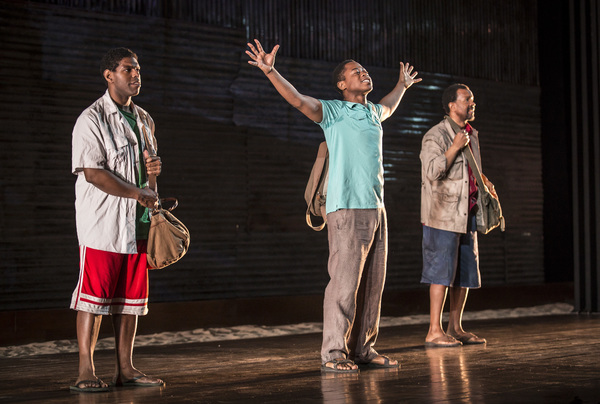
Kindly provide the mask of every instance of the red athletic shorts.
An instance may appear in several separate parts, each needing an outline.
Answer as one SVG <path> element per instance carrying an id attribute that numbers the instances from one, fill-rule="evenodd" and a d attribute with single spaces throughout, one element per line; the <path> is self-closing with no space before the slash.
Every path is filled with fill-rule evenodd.
<path id="1" fill-rule="evenodd" d="M 123 254 L 98 250 L 84 246 L 80 246 L 80 270 L 78 282 L 72 296 L 71 309 L 102 315 L 111 314 L 120 314 L 143 315 L 147 314 L 148 290 L 148 270 L 146 252 L 147 240 L 137 240 L 138 254 Z"/>

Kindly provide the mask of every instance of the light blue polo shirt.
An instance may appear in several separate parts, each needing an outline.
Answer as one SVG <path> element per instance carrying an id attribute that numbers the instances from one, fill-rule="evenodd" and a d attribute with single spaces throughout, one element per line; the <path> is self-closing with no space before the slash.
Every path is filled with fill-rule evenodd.
<path id="1" fill-rule="evenodd" d="M 384 179 L 383 175 L 382 128 L 380 119 L 384 108 L 380 105 L 368 102 L 368 107 L 358 103 L 336 100 L 318 100 L 322 103 L 323 119 L 319 124 L 323 130 L 329 151 L 329 179 L 327 193 L 326 212 L 330 213 L 342 209 L 371 209 L 384 207 L 383 190 Z"/>

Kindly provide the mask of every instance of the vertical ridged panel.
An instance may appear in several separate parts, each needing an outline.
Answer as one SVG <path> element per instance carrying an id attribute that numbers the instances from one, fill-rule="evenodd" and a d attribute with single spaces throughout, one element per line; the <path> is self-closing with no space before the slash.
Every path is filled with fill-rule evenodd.
<path id="1" fill-rule="evenodd" d="M 376 87 L 369 100 L 377 101 L 396 84 L 399 57 L 415 63 L 425 81 L 409 90 L 395 115 L 384 123 L 385 196 L 390 226 L 389 290 L 417 288 L 421 268 L 419 208 L 420 176 L 419 148 L 423 133 L 443 117 L 440 102 L 442 88 L 457 80 L 472 86 L 478 103 L 476 127 L 480 130 L 485 173 L 498 187 L 507 217 L 509 231 L 480 237 L 483 280 L 488 284 L 543 282 L 539 93 L 535 50 L 527 53 L 526 75 L 515 74 L 516 63 L 497 64 L 497 58 L 509 59 L 520 38 L 511 19 L 518 12 L 531 16 L 532 10 L 513 1 L 490 11 L 488 3 L 468 12 L 490 18 L 493 36 L 475 35 L 473 44 L 452 43 L 455 30 L 480 30 L 470 22 L 463 27 L 445 20 L 432 24 L 430 2 L 370 2 L 368 6 L 351 1 L 349 5 L 373 18 L 357 20 L 352 9 L 335 2 L 183 1 L 161 2 L 117 1 L 101 2 L 49 1 L 43 4 L 0 1 L 0 74 L 2 97 L 0 101 L 0 223 L 1 309 L 66 307 L 77 276 L 77 244 L 74 221 L 74 177 L 70 172 L 72 126 L 80 112 L 101 95 L 105 88 L 96 64 L 109 47 L 129 45 L 140 57 L 144 87 L 136 101 L 155 118 L 164 172 L 159 179 L 161 195 L 178 197 L 181 205 L 175 212 L 192 231 L 192 245 L 189 254 L 171 269 L 151 274 L 152 302 L 321 293 L 326 282 L 327 233 L 315 233 L 304 224 L 303 190 L 322 135 L 321 129 L 287 104 L 257 70 L 247 64 L 244 52 L 246 37 L 274 38 L 283 45 L 277 67 L 302 93 L 329 99 L 336 96 L 329 83 L 330 73 L 339 59 L 354 56 L 370 70 Z M 466 7 L 464 2 L 439 2 L 433 14 L 452 15 Z M 455 57 L 469 52 L 479 45 L 480 57 Z M 483 55 L 488 39 L 495 56 Z M 486 65 L 473 71 L 472 62 Z"/>

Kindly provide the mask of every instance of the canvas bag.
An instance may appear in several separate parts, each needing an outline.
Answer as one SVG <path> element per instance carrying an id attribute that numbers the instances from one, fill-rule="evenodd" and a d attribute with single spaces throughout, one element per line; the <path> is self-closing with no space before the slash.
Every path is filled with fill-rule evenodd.
<path id="1" fill-rule="evenodd" d="M 190 233 L 186 226 L 170 212 L 178 206 L 178 200 L 175 198 L 159 198 L 155 205 L 155 208 L 150 211 L 150 218 L 151 222 L 147 244 L 147 262 L 150 269 L 162 269 L 178 261 L 187 253 L 190 243 Z M 144 126 L 142 124 L 142 129 L 147 150 L 151 156 L 157 155 L 150 141 Z M 149 180 L 149 187 L 156 192 L 157 190 L 155 178 Z M 174 202 L 169 208 L 165 209 L 162 204 L 167 201 Z M 145 119 L 147 117 L 142 113 Z"/>
<path id="2" fill-rule="evenodd" d="M 162 269 L 178 261 L 185 255 L 189 248 L 190 240 L 190 233 L 185 225 L 170 212 L 177 207 L 178 203 L 177 198 L 165 198 L 158 200 L 156 208 L 151 211 L 151 225 L 148 238 L 147 247 L 147 261 L 150 269 Z M 175 203 L 167 209 L 163 208 L 162 204 L 167 201 L 171 201 Z"/>
<path id="3" fill-rule="evenodd" d="M 307 185 L 305 190 L 304 197 L 307 204 L 306 217 L 306 221 L 309 227 L 316 231 L 321 231 L 325 226 L 327 221 L 326 214 L 326 200 L 328 180 L 328 150 L 326 142 L 322 142 L 319 146 L 317 156 L 312 168 Z M 311 214 L 322 218 L 324 222 L 320 225 L 313 225 L 311 218 Z"/>
<path id="4" fill-rule="evenodd" d="M 467 160 L 470 167 L 476 179 L 478 186 L 478 205 L 483 223 L 477 223 L 477 230 L 483 234 L 487 234 L 498 226 L 501 231 L 505 231 L 505 221 L 499 199 L 493 196 L 483 181 L 480 170 L 472 152 L 471 148 L 467 146 L 463 148 L 463 154 Z M 451 118 L 446 117 L 455 132 L 458 133 L 461 129 Z"/>
<path id="5" fill-rule="evenodd" d="M 477 180 L 479 196 L 478 199 L 478 206 L 480 210 L 483 224 L 477 224 L 477 230 L 483 234 L 487 234 L 498 226 L 501 231 L 505 231 L 505 221 L 499 199 L 494 197 L 489 191 L 486 185 L 484 184 L 478 167 L 471 150 L 469 147 L 465 147 L 464 154 Z"/>

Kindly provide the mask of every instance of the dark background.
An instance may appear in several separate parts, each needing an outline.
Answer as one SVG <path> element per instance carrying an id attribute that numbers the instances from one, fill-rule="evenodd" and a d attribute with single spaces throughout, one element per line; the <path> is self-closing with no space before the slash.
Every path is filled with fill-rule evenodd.
<path id="1" fill-rule="evenodd" d="M 178 197 L 181 205 L 175 212 L 193 234 L 190 252 L 168 270 L 151 272 L 151 303 L 257 301 L 270 297 L 289 303 L 302 296 L 318 305 L 326 283 L 327 232 L 315 233 L 304 224 L 303 190 L 322 135 L 321 129 L 285 103 L 259 71 L 247 64 L 246 42 L 258 37 L 267 50 L 280 43 L 276 68 L 302 92 L 320 98 L 337 97 L 330 84 L 330 73 L 340 60 L 354 57 L 370 71 L 376 87 L 369 99 L 376 102 L 396 84 L 400 60 L 413 63 L 423 81 L 408 91 L 395 115 L 384 123 L 385 200 L 390 224 L 390 250 L 386 296 L 404 296 L 416 289 L 427 307 L 426 291 L 419 283 L 421 269 L 419 208 L 420 188 L 419 141 L 426 130 L 442 118 L 441 93 L 451 83 L 464 82 L 473 89 L 477 104 L 475 126 L 480 132 L 484 173 L 496 184 L 507 221 L 507 231 L 480 236 L 481 267 L 484 286 L 503 288 L 508 301 L 513 290 L 574 282 L 575 309 L 593 311 L 594 303 L 579 291 L 597 288 L 596 229 L 597 138 L 598 102 L 588 95 L 597 92 L 597 42 L 586 43 L 586 35 L 597 36 L 597 4 L 590 1 L 386 1 L 244 1 L 240 0 L 114 1 L 53 0 L 21 2 L 0 0 L 0 192 L 0 311 L 14 320 L 18 312 L 66 308 L 77 279 L 78 257 L 74 218 L 74 176 L 70 173 L 71 131 L 77 116 L 106 90 L 97 64 L 108 48 L 126 45 L 139 55 L 144 86 L 135 101 L 155 118 L 163 173 L 159 179 L 160 195 Z M 588 16 L 587 25 L 573 22 L 574 15 Z M 582 132 L 575 121 L 590 127 Z M 584 58 L 592 54 L 592 68 Z M 584 108 L 573 107 L 584 98 Z"/>

